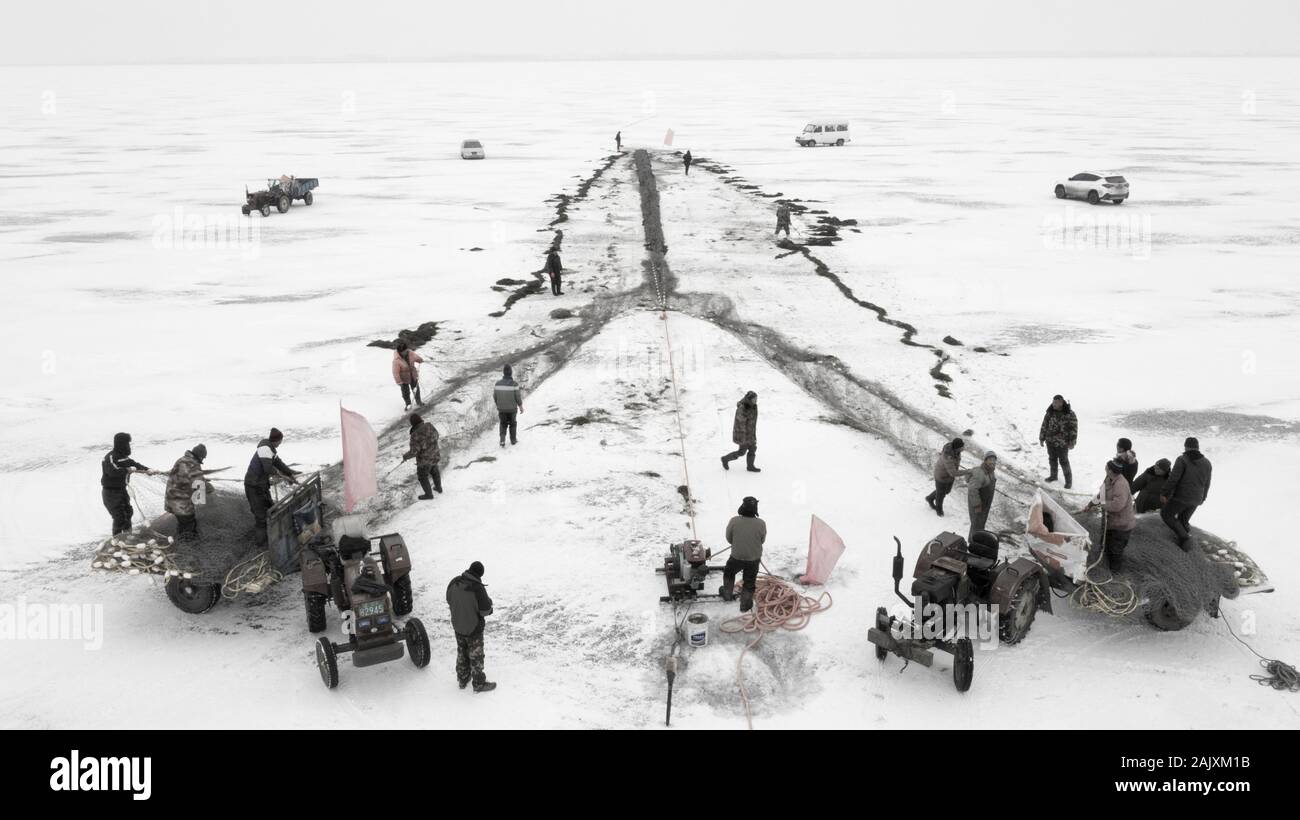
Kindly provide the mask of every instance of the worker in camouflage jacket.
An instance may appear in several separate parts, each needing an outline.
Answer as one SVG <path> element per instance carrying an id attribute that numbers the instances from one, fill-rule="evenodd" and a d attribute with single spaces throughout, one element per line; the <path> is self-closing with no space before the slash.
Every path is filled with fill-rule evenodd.
<path id="1" fill-rule="evenodd" d="M 206 494 L 214 491 L 212 485 L 205 477 L 202 466 L 208 450 L 204 444 L 198 444 L 177 460 L 169 474 L 165 492 L 164 505 L 165 510 L 175 516 L 178 522 L 178 539 L 184 541 L 195 540 L 198 535 L 196 505 L 205 503 Z"/>
<path id="2" fill-rule="evenodd" d="M 421 500 L 433 499 L 432 491 L 443 492 L 439 467 L 440 458 L 439 433 L 431 422 L 425 421 L 419 413 L 409 416 L 410 430 L 410 447 L 402 457 L 403 461 L 415 458 L 417 468 L 417 479 L 425 492 L 417 498 Z M 432 489 L 429 484 L 432 478 Z"/>
<path id="3" fill-rule="evenodd" d="M 745 454 L 747 462 L 747 470 L 751 472 L 762 472 L 755 465 L 755 460 L 757 445 L 756 441 L 757 409 L 757 393 L 749 390 L 737 404 L 733 425 L 733 443 L 737 445 L 737 450 L 721 457 L 722 467 L 729 470 L 729 463 Z"/>
<path id="4" fill-rule="evenodd" d="M 457 648 L 456 673 L 459 685 L 463 689 L 472 682 L 474 693 L 491 691 L 496 688 L 496 684 L 487 680 L 484 669 L 485 654 L 483 640 L 485 628 L 485 618 L 493 613 L 493 603 L 483 583 L 484 565 L 475 560 L 466 572 L 452 579 L 447 588 L 446 597 L 450 612 Z"/>
<path id="5" fill-rule="evenodd" d="M 1039 442 L 1040 446 L 1046 445 L 1048 453 L 1050 474 L 1045 480 L 1050 483 L 1056 481 L 1058 476 L 1058 463 L 1064 477 L 1064 487 L 1069 490 L 1072 486 L 1072 470 L 1069 459 L 1069 451 L 1075 447 L 1078 433 L 1077 418 L 1070 405 L 1059 393 L 1053 399 L 1046 411 L 1040 429 Z"/>

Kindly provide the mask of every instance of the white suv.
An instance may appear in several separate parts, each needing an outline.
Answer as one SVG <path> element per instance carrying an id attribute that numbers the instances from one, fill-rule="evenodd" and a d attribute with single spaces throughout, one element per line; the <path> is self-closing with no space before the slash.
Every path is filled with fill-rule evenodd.
<path id="1" fill-rule="evenodd" d="M 485 159 L 485 154 L 482 145 L 478 140 L 465 140 L 461 143 L 460 154 L 462 159 Z"/>
<path id="2" fill-rule="evenodd" d="M 1115 173 L 1104 173 L 1084 172 L 1075 175 L 1055 186 L 1055 196 L 1059 199 L 1072 198 L 1085 199 L 1091 204 L 1097 204 L 1102 201 L 1110 201 L 1117 205 L 1122 203 L 1129 197 L 1129 184 L 1123 176 Z"/>

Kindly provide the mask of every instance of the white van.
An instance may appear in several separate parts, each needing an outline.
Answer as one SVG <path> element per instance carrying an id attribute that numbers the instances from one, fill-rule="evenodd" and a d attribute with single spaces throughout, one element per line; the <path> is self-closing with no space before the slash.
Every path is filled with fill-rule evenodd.
<path id="1" fill-rule="evenodd" d="M 842 146 L 851 141 L 849 123 L 841 120 L 821 120 L 808 123 L 804 128 L 795 138 L 796 143 L 804 147 L 811 147 L 815 145 L 831 145 Z"/>

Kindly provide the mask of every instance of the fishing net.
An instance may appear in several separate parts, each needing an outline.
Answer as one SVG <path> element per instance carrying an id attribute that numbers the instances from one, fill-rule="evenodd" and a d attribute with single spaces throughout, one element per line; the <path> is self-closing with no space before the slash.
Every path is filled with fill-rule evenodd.
<path id="1" fill-rule="evenodd" d="M 1156 613 L 1171 625 L 1191 623 L 1200 611 L 1216 611 L 1219 598 L 1236 598 L 1242 586 L 1250 586 L 1247 574 L 1236 566 L 1235 546 L 1203 530 L 1192 528 L 1194 548 L 1186 552 L 1177 546 L 1171 533 L 1157 514 L 1140 515 L 1124 552 L 1123 570 L 1111 579 L 1104 562 L 1092 571 L 1092 577 L 1102 592 L 1122 597 L 1117 587 L 1126 583 L 1133 589 L 1144 613 L 1150 616 Z M 1100 544 L 1102 536 L 1102 517 L 1094 512 L 1076 517 L 1088 531 L 1093 544 Z"/>
<path id="2" fill-rule="evenodd" d="M 195 507 L 200 538 L 195 541 L 178 541 L 178 521 L 173 515 L 165 513 L 130 531 L 104 540 L 92 559 L 92 569 L 120 572 L 132 575 L 147 574 L 167 575 L 176 574 L 203 582 L 224 583 L 228 574 L 240 564 L 257 558 L 264 550 L 255 546 L 253 520 L 245 496 L 220 489 L 206 495 L 207 503 Z"/>

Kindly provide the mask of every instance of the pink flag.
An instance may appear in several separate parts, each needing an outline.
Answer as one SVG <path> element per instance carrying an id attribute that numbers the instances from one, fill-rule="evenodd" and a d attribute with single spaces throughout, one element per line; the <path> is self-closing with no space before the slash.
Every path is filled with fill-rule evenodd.
<path id="1" fill-rule="evenodd" d="M 664 146 L 671 146 L 673 143 L 674 132 L 671 128 L 667 130 L 664 139 Z"/>
<path id="2" fill-rule="evenodd" d="M 811 521 L 807 565 L 805 573 L 797 579 L 804 584 L 825 584 L 845 548 L 845 544 L 835 531 L 813 514 Z"/>
<path id="3" fill-rule="evenodd" d="M 358 502 L 377 493 L 376 461 L 378 446 L 377 435 L 363 416 L 340 406 L 343 456 L 344 490 L 344 501 L 345 511 L 350 513 Z"/>

